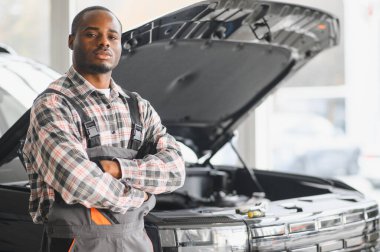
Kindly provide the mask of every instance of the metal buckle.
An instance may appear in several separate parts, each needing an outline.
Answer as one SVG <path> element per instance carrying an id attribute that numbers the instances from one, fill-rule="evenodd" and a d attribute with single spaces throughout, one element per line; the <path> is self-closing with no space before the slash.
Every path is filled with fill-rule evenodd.
<path id="1" fill-rule="evenodd" d="M 99 136 L 99 129 L 98 129 L 96 121 L 92 120 L 91 121 L 85 122 L 84 121 L 84 125 L 88 138 L 90 139 Z"/>
<path id="2" fill-rule="evenodd" d="M 133 140 L 135 140 L 141 142 L 142 134 L 142 126 L 138 124 L 135 124 L 133 130 Z"/>

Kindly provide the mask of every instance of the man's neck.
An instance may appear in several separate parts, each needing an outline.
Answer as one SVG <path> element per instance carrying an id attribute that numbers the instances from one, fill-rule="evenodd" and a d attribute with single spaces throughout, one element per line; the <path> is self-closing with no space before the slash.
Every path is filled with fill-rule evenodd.
<path id="1" fill-rule="evenodd" d="M 109 88 L 111 79 L 111 73 L 107 73 L 105 74 L 81 74 L 86 80 L 96 88 L 99 89 L 105 89 Z"/>
<path id="2" fill-rule="evenodd" d="M 112 71 L 110 71 L 106 73 L 95 73 L 80 71 L 82 70 L 78 69 L 74 66 L 75 70 L 92 85 L 96 88 L 99 89 L 106 89 L 110 87 L 111 77 Z"/>

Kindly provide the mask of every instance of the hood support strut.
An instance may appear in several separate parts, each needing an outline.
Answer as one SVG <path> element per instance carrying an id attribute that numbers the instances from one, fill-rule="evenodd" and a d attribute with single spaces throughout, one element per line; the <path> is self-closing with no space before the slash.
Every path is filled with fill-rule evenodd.
<path id="1" fill-rule="evenodd" d="M 265 192 L 262 186 L 258 180 L 255 174 L 251 168 L 250 170 L 239 153 L 235 147 L 232 142 L 232 139 L 230 139 L 229 142 L 230 145 L 237 156 L 239 160 L 242 164 L 245 170 L 250 174 L 250 178 L 251 178 L 253 183 L 256 185 L 259 190 L 259 192 L 263 194 L 262 197 L 265 198 Z"/>

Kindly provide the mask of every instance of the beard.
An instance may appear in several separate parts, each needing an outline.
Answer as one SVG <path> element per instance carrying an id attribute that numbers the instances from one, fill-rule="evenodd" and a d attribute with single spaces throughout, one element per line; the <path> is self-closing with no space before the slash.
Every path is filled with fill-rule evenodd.
<path id="1" fill-rule="evenodd" d="M 111 72 L 116 66 L 115 62 L 97 62 L 96 60 L 92 60 L 91 57 L 93 57 L 90 52 L 85 51 L 87 50 L 80 50 L 80 47 L 78 50 L 74 50 L 73 55 L 73 64 L 76 65 L 78 71 L 82 73 L 103 74 Z"/>
<path id="2" fill-rule="evenodd" d="M 101 74 L 107 73 L 113 70 L 113 67 L 109 66 L 105 64 L 91 64 L 89 65 L 88 66 L 89 70 L 91 70 L 91 72 Z"/>

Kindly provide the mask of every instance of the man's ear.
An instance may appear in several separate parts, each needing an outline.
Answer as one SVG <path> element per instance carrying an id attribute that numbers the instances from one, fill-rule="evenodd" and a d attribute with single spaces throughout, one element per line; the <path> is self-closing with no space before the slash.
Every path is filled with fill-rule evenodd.
<path id="1" fill-rule="evenodd" d="M 72 50 L 73 50 L 74 36 L 75 35 L 70 34 L 68 38 L 68 47 Z"/>

